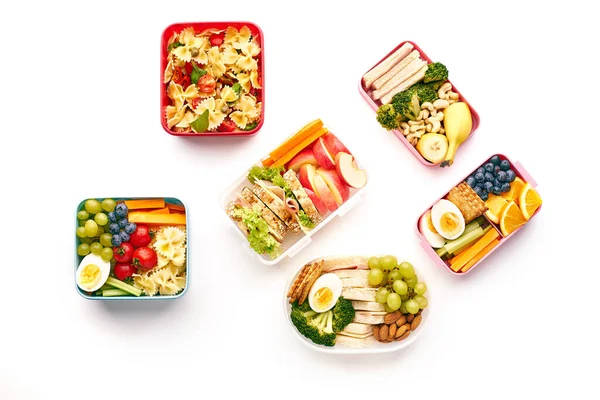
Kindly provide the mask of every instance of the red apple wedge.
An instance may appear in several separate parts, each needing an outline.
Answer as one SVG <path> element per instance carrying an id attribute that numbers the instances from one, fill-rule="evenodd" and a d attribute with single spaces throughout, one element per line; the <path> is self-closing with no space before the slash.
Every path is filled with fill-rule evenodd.
<path id="1" fill-rule="evenodd" d="M 315 192 L 320 199 L 321 199 L 323 203 L 329 210 L 333 212 L 338 208 L 338 204 L 335 199 L 334 195 L 329 188 L 322 176 L 318 174 L 315 174 L 314 179 L 315 188 Z"/>
<path id="2" fill-rule="evenodd" d="M 310 164 L 315 166 L 319 165 L 315 157 L 314 157 L 312 149 L 310 147 L 304 149 L 290 160 L 287 166 L 287 170 L 291 169 L 296 172 L 300 169 L 302 165 L 306 164 Z"/>
<path id="3" fill-rule="evenodd" d="M 328 213 L 328 209 L 327 207 L 323 202 L 317 195 L 316 193 L 311 190 L 307 188 L 303 188 L 307 194 L 309 198 L 315 206 L 318 212 L 323 216 Z"/>
<path id="4" fill-rule="evenodd" d="M 352 155 L 344 152 L 339 152 L 336 156 L 336 171 L 344 183 L 351 187 L 359 189 L 365 186 L 367 180 L 366 171 L 359 169 Z"/>
<path id="5" fill-rule="evenodd" d="M 335 167 L 335 161 L 332 155 L 330 154 L 325 146 L 325 142 L 321 136 L 315 143 L 313 147 L 313 154 L 319 165 L 323 168 L 327 169 L 331 169 Z"/>
<path id="6" fill-rule="evenodd" d="M 300 182 L 303 187 L 311 190 L 316 193 L 314 182 L 314 178 L 316 174 L 316 169 L 314 165 L 310 164 L 305 164 L 300 167 L 298 174 L 298 178 Z"/>
<path id="7" fill-rule="evenodd" d="M 344 144 L 332 133 L 328 133 L 323 137 L 325 146 L 329 153 L 334 159 L 340 152 L 351 154 Z"/>
<path id="8" fill-rule="evenodd" d="M 333 195 L 335 200 L 338 205 L 342 205 L 349 197 L 349 187 L 344 183 L 342 181 L 335 170 L 326 170 L 321 168 L 317 170 L 317 176 L 321 176 L 327 185 Z"/>

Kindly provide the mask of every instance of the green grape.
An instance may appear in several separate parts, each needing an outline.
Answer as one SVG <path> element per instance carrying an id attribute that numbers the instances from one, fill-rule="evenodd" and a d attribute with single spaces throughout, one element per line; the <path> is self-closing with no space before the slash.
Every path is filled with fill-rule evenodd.
<path id="1" fill-rule="evenodd" d="M 415 276 L 415 272 L 413 266 L 408 262 L 403 262 L 399 265 L 399 269 L 403 277 L 408 278 Z"/>
<path id="2" fill-rule="evenodd" d="M 79 238 L 80 242 L 83 243 L 88 244 L 88 245 L 92 243 L 94 241 L 91 238 L 87 237 L 83 238 Z"/>
<path id="3" fill-rule="evenodd" d="M 100 255 L 103 260 L 108 262 L 109 261 L 113 258 L 113 252 L 112 248 L 108 247 L 106 247 L 101 250 Z"/>
<path id="4" fill-rule="evenodd" d="M 90 247 L 88 244 L 84 243 L 83 243 L 78 246 L 77 251 L 78 255 L 83 256 L 85 256 L 90 253 Z"/>
<path id="5" fill-rule="evenodd" d="M 376 302 L 380 304 L 384 304 L 386 303 L 389 292 L 389 290 L 383 287 L 380 287 L 376 292 L 376 299 L 375 297 Z"/>
<path id="6" fill-rule="evenodd" d="M 384 270 L 382 280 L 382 284 L 380 285 L 384 286 L 388 284 L 389 274 L 386 270 L 385 272 Z"/>
<path id="7" fill-rule="evenodd" d="M 94 217 L 95 222 L 99 225 L 101 226 L 105 226 L 108 222 L 108 218 L 106 214 L 101 212 L 98 212 Z"/>
<path id="8" fill-rule="evenodd" d="M 95 237 L 97 233 L 98 227 L 98 226 L 94 220 L 87 220 L 85 226 L 85 233 L 87 237 Z"/>
<path id="9" fill-rule="evenodd" d="M 399 279 L 399 280 L 394 281 L 393 285 L 393 289 L 397 294 L 402 295 L 406 295 L 408 291 L 408 285 L 403 281 Z"/>
<path id="10" fill-rule="evenodd" d="M 406 309 L 409 313 L 414 314 L 416 314 L 419 310 L 419 306 L 417 302 L 413 299 L 412 299 L 405 301 L 406 305 Z"/>
<path id="11" fill-rule="evenodd" d="M 387 297 L 387 305 L 394 311 L 398 310 L 400 307 L 402 302 L 400 296 L 396 293 L 390 293 Z"/>
<path id="12" fill-rule="evenodd" d="M 81 226 L 76 229 L 76 235 L 80 238 L 85 238 L 86 236 L 85 232 L 85 228 Z"/>
<path id="13" fill-rule="evenodd" d="M 394 312 L 395 310 L 392 309 L 388 306 L 387 301 L 384 305 L 384 308 L 385 312 L 390 313 Z"/>
<path id="14" fill-rule="evenodd" d="M 416 285 L 418 282 L 418 278 L 415 276 L 414 276 L 410 278 L 404 278 L 404 282 L 406 283 L 408 287 L 414 289 Z"/>
<path id="15" fill-rule="evenodd" d="M 368 261 L 368 265 L 370 269 L 381 269 L 380 261 L 378 257 L 372 256 L 374 257 L 370 257 Z"/>
<path id="16" fill-rule="evenodd" d="M 413 299 L 415 301 L 416 301 L 420 309 L 423 309 L 427 307 L 428 306 L 428 302 L 426 298 L 424 296 L 420 295 L 416 295 Z"/>
<path id="17" fill-rule="evenodd" d="M 399 309 L 402 314 L 407 314 L 408 312 L 406 308 L 406 301 L 403 301 L 403 299 L 401 304 L 400 309 Z"/>
<path id="18" fill-rule="evenodd" d="M 97 233 L 96 232 L 96 237 L 100 237 L 105 232 L 104 227 L 100 226 L 98 226 Z"/>
<path id="19" fill-rule="evenodd" d="M 83 210 L 82 210 L 77 213 L 77 218 L 80 220 L 87 220 L 89 217 L 89 213 L 87 211 Z"/>
<path id="20" fill-rule="evenodd" d="M 369 271 L 368 276 L 368 283 L 372 286 L 378 286 L 382 283 L 383 275 L 384 275 L 382 270 L 378 269 L 373 269 Z"/>
<path id="21" fill-rule="evenodd" d="M 402 277 L 400 273 L 397 269 L 393 269 L 395 270 L 390 271 L 388 277 L 391 284 L 397 280 L 401 280 L 402 278 Z"/>
<path id="22" fill-rule="evenodd" d="M 88 221 L 86 220 L 78 220 L 78 226 L 84 227 L 86 222 Z"/>
<path id="23" fill-rule="evenodd" d="M 108 198 L 106 199 L 104 199 L 101 204 L 102 209 L 106 212 L 113 212 L 116 206 L 116 204 L 115 200 Z"/>
<path id="24" fill-rule="evenodd" d="M 381 265 L 384 270 L 390 271 L 396 267 L 398 265 L 396 257 L 395 257 L 391 255 L 387 255 L 382 257 L 381 256 L 380 263 Z"/>
<path id="25" fill-rule="evenodd" d="M 96 255 L 100 255 L 101 249 L 102 251 L 103 247 L 98 241 L 94 242 L 89 246 L 92 253 Z"/>
<path id="26" fill-rule="evenodd" d="M 108 233 L 104 233 L 100 235 L 100 244 L 106 247 L 111 247 L 112 245 L 112 234 Z"/>
<path id="27" fill-rule="evenodd" d="M 422 295 L 427 291 L 427 287 L 425 283 L 423 282 L 418 282 L 415 286 L 413 291 L 419 295 Z"/>
<path id="28" fill-rule="evenodd" d="M 409 299 L 410 298 L 408 293 L 401 295 L 401 300 L 404 301 Z"/>
<path id="29" fill-rule="evenodd" d="M 102 210 L 101 203 L 98 201 L 94 199 L 87 199 L 85 203 L 85 210 L 91 214 L 95 214 L 101 212 Z"/>

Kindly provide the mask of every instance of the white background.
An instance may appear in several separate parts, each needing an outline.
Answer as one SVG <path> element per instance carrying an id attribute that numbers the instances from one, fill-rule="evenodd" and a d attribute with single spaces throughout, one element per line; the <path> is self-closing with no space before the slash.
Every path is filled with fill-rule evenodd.
<path id="1" fill-rule="evenodd" d="M 0 5 L 2 135 L 0 145 L 1 218 L 0 353 L 0 399 L 90 399 L 225 398 L 244 394 L 264 398 L 441 398 L 597 397 L 598 337 L 598 160 L 598 67 L 597 22 L 585 1 L 535 6 L 525 2 L 344 2 L 334 6 L 324 1 L 291 3 L 174 1 L 136 5 L 126 2 L 23 2 Z M 369 184 L 361 204 L 344 218 L 338 218 L 316 235 L 312 244 L 294 258 L 269 268 L 248 257 L 231 226 L 223 224 L 216 200 L 220 192 L 247 167 L 297 129 L 318 117 L 347 144 L 369 171 Z M 372 356 L 332 356 L 311 351 L 298 343 L 281 310 L 285 283 L 302 264 L 320 255 L 354 253 L 393 253 L 412 262 L 426 277 L 433 299 L 428 327 L 411 347 L 396 353 Z M 260 24 L 265 34 L 266 121 L 258 135 L 250 138 L 185 139 L 168 136 L 159 124 L 159 46 L 161 31 L 174 21 L 247 20 Z M 180 300 L 159 302 L 91 302 L 77 295 L 73 282 L 74 207 L 84 198 L 106 196 L 178 196 L 189 204 L 191 250 L 190 291 Z M 415 218 L 429 205 L 492 154 L 499 152 L 521 162 L 537 181 L 545 206 L 533 221 L 468 276 L 455 277 L 433 265 L 419 246 L 414 231 Z M 445 169 L 423 167 L 394 136 L 379 127 L 371 110 L 356 91 L 361 75 L 402 40 L 413 40 L 433 59 L 447 64 L 451 79 L 481 115 L 481 129 L 460 149 L 453 167 Z"/>

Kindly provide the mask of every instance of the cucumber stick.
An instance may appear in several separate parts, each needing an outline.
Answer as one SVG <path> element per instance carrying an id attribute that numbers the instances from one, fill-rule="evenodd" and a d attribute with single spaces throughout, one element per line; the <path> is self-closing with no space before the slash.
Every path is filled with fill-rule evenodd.
<path id="1" fill-rule="evenodd" d="M 106 284 L 107 284 L 117 289 L 119 289 L 126 292 L 130 294 L 138 297 L 142 294 L 142 290 L 134 287 L 112 277 L 108 277 Z"/>
<path id="2" fill-rule="evenodd" d="M 443 247 L 436 249 L 435 250 L 439 257 L 442 257 L 448 254 L 446 249 L 444 245 Z"/>
<path id="3" fill-rule="evenodd" d="M 455 254 L 468 246 L 477 240 L 487 232 L 492 227 L 488 225 L 485 229 L 484 229 L 479 226 L 467 233 L 462 235 L 458 238 L 448 243 L 444 246 L 449 254 Z"/>
<path id="4" fill-rule="evenodd" d="M 112 288 L 113 289 L 103 289 L 101 292 L 103 297 L 110 297 L 121 296 L 125 296 L 129 295 L 129 293 L 120 289 L 116 289 Z"/>

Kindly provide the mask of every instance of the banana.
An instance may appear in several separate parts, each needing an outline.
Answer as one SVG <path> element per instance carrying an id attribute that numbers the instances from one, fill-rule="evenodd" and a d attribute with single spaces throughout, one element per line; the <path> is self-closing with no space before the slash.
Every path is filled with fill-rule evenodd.
<path id="1" fill-rule="evenodd" d="M 441 163 L 441 167 L 451 166 L 456 152 L 458 148 L 470 135 L 472 128 L 472 119 L 469 107 L 465 102 L 456 102 L 447 107 L 444 111 L 444 124 L 445 134 L 448 138 L 449 146 L 448 151 L 443 162 Z"/>
<path id="2" fill-rule="evenodd" d="M 434 133 L 429 133 L 422 135 L 417 144 L 416 149 L 424 158 L 432 163 L 437 164 L 443 161 L 448 149 L 448 141 L 445 135 Z"/>

